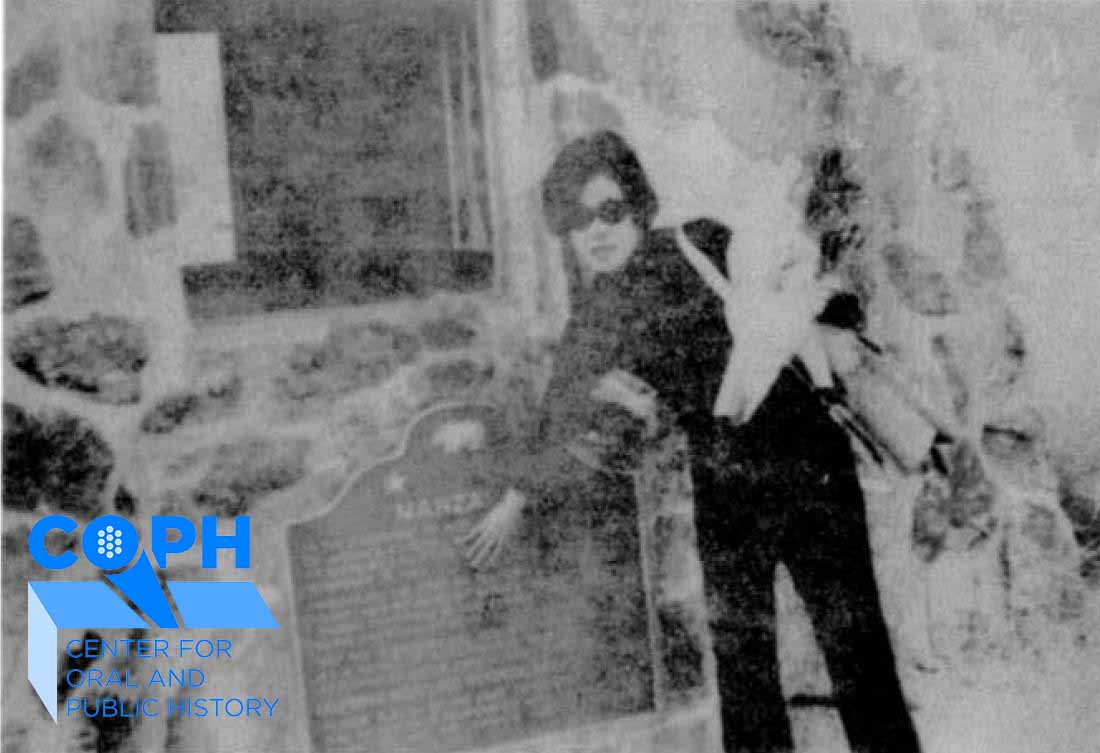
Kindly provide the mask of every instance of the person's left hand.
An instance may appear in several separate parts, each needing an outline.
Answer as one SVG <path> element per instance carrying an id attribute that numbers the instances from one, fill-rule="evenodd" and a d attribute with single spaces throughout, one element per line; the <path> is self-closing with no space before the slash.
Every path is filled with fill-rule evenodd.
<path id="1" fill-rule="evenodd" d="M 634 375 L 621 369 L 615 369 L 603 375 L 595 387 L 591 390 L 590 395 L 593 399 L 615 404 L 625 409 L 637 418 L 644 420 L 648 430 L 652 432 L 656 426 L 658 417 L 656 394 L 652 387 Z"/>

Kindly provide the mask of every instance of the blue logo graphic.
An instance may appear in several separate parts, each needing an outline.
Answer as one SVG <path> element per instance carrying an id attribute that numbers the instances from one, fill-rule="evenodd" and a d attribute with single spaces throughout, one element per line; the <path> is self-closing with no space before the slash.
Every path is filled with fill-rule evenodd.
<path id="1" fill-rule="evenodd" d="M 57 719 L 57 634 L 59 629 L 174 628 L 184 627 L 193 629 L 274 628 L 280 627 L 255 586 L 249 581 L 166 581 L 167 595 L 146 551 L 141 550 L 139 532 L 128 519 L 115 515 L 104 515 L 86 524 L 81 539 L 81 549 L 88 562 L 103 572 L 106 581 L 36 581 L 28 583 L 28 679 L 56 723 Z M 250 517 L 236 516 L 233 535 L 218 535 L 216 516 L 202 518 L 201 566 L 205 569 L 216 569 L 218 550 L 233 550 L 237 569 L 250 568 Z M 165 568 L 168 554 L 181 554 L 191 549 L 197 537 L 193 523 L 183 516 L 153 516 L 150 549 L 158 568 Z M 79 525 L 65 515 L 49 515 L 39 520 L 30 531 L 28 543 L 33 559 L 49 570 L 65 570 L 80 559 L 74 551 L 52 554 L 45 547 L 47 535 L 56 529 L 71 534 Z M 173 601 L 180 619 L 173 612 Z"/>

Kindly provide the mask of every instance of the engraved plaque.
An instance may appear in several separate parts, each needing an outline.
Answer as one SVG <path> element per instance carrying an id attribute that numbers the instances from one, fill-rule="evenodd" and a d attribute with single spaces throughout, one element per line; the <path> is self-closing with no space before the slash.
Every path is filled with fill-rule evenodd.
<path id="1" fill-rule="evenodd" d="M 527 514 L 521 530 L 493 567 L 476 571 L 466 562 L 460 540 L 499 500 L 504 488 L 500 470 L 509 443 L 497 414 L 484 407 L 464 406 L 431 411 L 412 424 L 402 457 L 375 465 L 350 480 L 328 513 L 289 528 L 299 645 L 308 698 L 311 738 L 316 751 L 460 751 L 653 709 L 652 658 L 636 510 L 629 478 L 583 487 Z M 599 488 L 630 492 L 604 495 L 590 493 Z"/>

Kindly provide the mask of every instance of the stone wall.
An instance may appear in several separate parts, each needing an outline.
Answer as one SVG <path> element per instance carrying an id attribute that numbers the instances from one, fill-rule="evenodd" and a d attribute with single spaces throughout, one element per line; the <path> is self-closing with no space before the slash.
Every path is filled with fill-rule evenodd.
<path id="1" fill-rule="evenodd" d="M 3 667 L 5 716 L 0 747 L 15 750 L 76 749 L 78 735 L 100 745 L 118 737 L 119 729 L 84 723 L 63 730 L 35 721 L 45 714 L 25 681 L 26 580 L 51 577 L 29 561 L 26 548 L 27 527 L 46 512 L 64 512 L 82 520 L 116 509 L 134 513 L 143 502 L 127 490 L 142 487 L 142 475 L 135 461 L 139 415 L 161 391 L 178 382 L 188 328 L 174 255 L 177 239 L 174 184 L 160 109 L 151 2 L 125 0 L 74 4 L 18 2 L 7 4 L 5 73 L 4 356 L 4 629 Z M 56 549 L 73 545 L 62 535 L 49 543 Z M 156 735 L 131 737 L 140 748 Z"/>
<path id="2" fill-rule="evenodd" d="M 125 473 L 132 447 L 129 429 L 145 402 L 172 376 L 186 333 L 181 289 L 166 261 L 175 243 L 174 193 L 164 134 L 159 116 L 151 5 L 141 2 L 92 2 L 72 11 L 51 3 L 13 3 L 7 27 L 5 139 L 5 415 L 5 458 L 23 458 L 5 469 L 5 508 L 39 512 L 62 507 L 86 517 L 100 510 Z M 24 468 L 34 461 L 49 467 Z"/>

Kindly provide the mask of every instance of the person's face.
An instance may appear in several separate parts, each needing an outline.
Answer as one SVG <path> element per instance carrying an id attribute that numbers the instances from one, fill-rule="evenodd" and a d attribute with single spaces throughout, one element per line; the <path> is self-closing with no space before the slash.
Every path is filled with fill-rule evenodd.
<path id="1" fill-rule="evenodd" d="M 579 197 L 580 208 L 574 226 L 569 232 L 569 238 L 576 255 L 584 277 L 590 280 L 595 274 L 613 272 L 623 267 L 641 241 L 641 229 L 635 224 L 630 205 L 626 203 L 619 185 L 611 178 L 605 175 L 597 175 L 590 179 L 583 188 Z"/>

